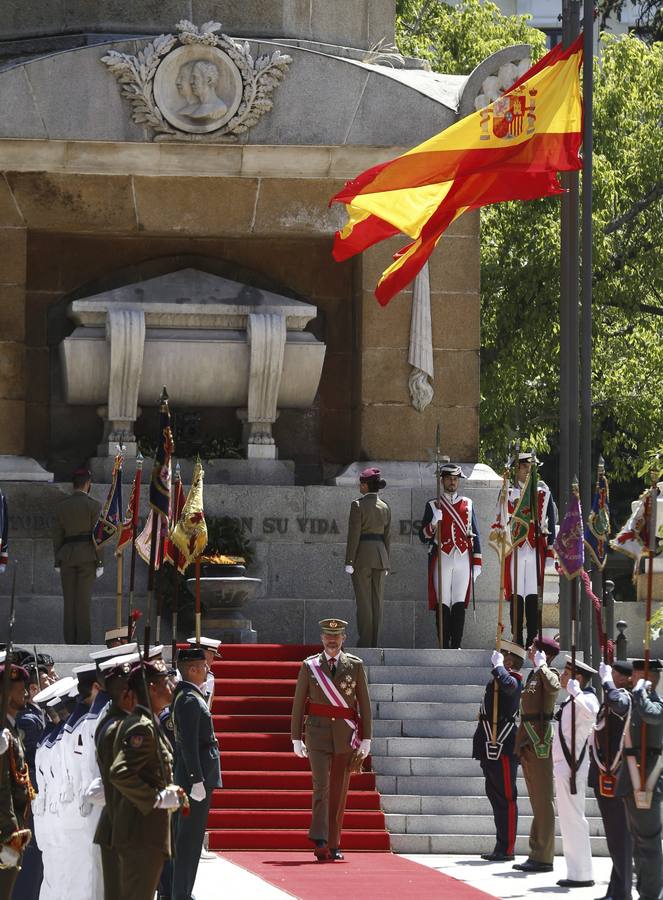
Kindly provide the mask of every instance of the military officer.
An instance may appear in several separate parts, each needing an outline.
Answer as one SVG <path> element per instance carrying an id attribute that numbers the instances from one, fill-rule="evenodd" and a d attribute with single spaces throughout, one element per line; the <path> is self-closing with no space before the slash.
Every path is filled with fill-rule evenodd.
<path id="1" fill-rule="evenodd" d="M 5 572 L 8 561 L 8 538 L 9 522 L 7 504 L 6 499 L 1 489 L 0 492 L 0 575 Z"/>
<path id="2" fill-rule="evenodd" d="M 449 462 L 440 466 L 443 489 L 441 496 L 427 501 L 418 538 L 429 547 L 428 578 L 428 597 L 429 609 L 435 610 L 438 636 L 441 648 L 461 648 L 466 608 L 469 604 L 473 583 L 481 572 L 482 561 L 478 526 L 471 499 L 458 494 L 459 480 L 464 477 L 460 466 Z M 441 574 L 442 578 L 441 597 L 438 591 L 438 541 L 441 548 Z M 442 609 L 442 622 L 438 619 Z"/>
<path id="3" fill-rule="evenodd" d="M 384 596 L 384 581 L 389 568 L 391 511 L 387 503 L 380 498 L 378 491 L 387 487 L 378 468 L 372 467 L 361 471 L 359 482 L 360 497 L 351 503 L 345 561 L 345 571 L 352 576 L 356 605 L 358 636 L 358 647 L 378 647 L 383 614 Z"/>
<path id="4" fill-rule="evenodd" d="M 603 686 L 604 696 L 590 740 L 590 765 L 588 783 L 594 790 L 603 822 L 606 839 L 613 866 L 605 896 L 614 900 L 632 900 L 632 843 L 623 800 L 616 796 L 617 777 L 622 763 L 622 749 L 623 733 L 631 704 L 630 691 L 633 666 L 631 662 L 620 660 L 614 662 L 612 666 L 600 663 L 599 674 Z"/>
<path id="5" fill-rule="evenodd" d="M 172 692 L 165 663 L 161 660 L 148 661 L 133 668 L 128 684 L 138 700 L 134 709 L 119 725 L 114 743 L 114 758 L 109 775 L 110 783 L 117 792 L 117 800 L 112 819 L 112 844 L 119 857 L 120 896 L 125 900 L 153 900 L 164 862 L 171 854 L 171 838 L 170 815 L 180 806 L 181 790 L 172 781 L 172 757 L 167 743 L 153 717 L 172 701 Z"/>
<path id="6" fill-rule="evenodd" d="M 487 686 L 480 710 L 479 721 L 473 740 L 473 757 L 480 761 L 485 780 L 486 793 L 492 807 L 496 830 L 496 842 L 493 851 L 482 855 L 482 859 L 493 862 L 513 860 L 518 816 L 516 783 L 518 759 L 514 752 L 516 726 L 522 683 L 521 668 L 527 655 L 523 648 L 509 641 L 503 640 L 499 651 L 495 650 L 491 656 L 492 677 Z M 493 741 L 493 709 L 497 701 L 496 735 Z"/>
<path id="7" fill-rule="evenodd" d="M 648 678 L 644 679 L 644 659 L 633 660 L 633 687 L 631 709 L 624 728 L 624 762 L 619 771 L 616 794 L 623 798 L 633 845 L 633 858 L 636 877 L 636 887 L 642 900 L 656 900 L 663 897 L 663 857 L 661 841 L 661 798 L 663 794 L 663 757 L 660 752 L 663 741 L 663 700 L 656 691 L 663 665 L 659 659 L 650 660 Z M 644 722 L 646 738 L 644 788 L 641 782 L 642 727 Z"/>
<path id="8" fill-rule="evenodd" d="M 555 507 L 549 487 L 539 478 L 537 487 L 538 499 L 539 538 L 537 546 L 534 520 L 530 524 L 526 539 L 519 547 L 506 557 L 505 576 L 505 596 L 511 597 L 510 612 L 513 640 L 521 645 L 530 647 L 538 630 L 538 594 L 537 565 L 542 579 L 545 572 L 554 572 L 554 556 L 552 546 L 555 537 L 556 525 Z M 525 487 L 533 464 L 542 465 L 533 451 L 519 453 L 515 482 L 509 489 L 508 500 L 508 511 L 511 516 L 516 509 L 522 491 Z M 526 624 L 526 642 L 523 641 L 523 624 L 525 618 Z M 538 559 L 535 551 L 538 546 Z"/>
<path id="9" fill-rule="evenodd" d="M 211 710 L 215 691 L 215 679 L 212 667 L 213 663 L 221 659 L 219 648 L 222 642 L 219 640 L 202 636 L 199 645 L 195 637 L 191 637 L 187 639 L 187 643 L 191 646 L 200 646 L 204 652 L 207 665 L 207 672 L 204 692 L 209 709 Z"/>
<path id="10" fill-rule="evenodd" d="M 175 780 L 190 796 L 190 809 L 188 817 L 177 816 L 175 827 L 175 851 L 173 865 L 172 900 L 191 900 L 214 789 L 222 787 L 219 749 L 214 730 L 212 715 L 205 696 L 205 690 L 208 667 L 204 648 L 192 646 L 179 652 L 177 661 L 181 679 L 176 687 L 171 708 L 171 716 L 175 741 Z"/>
<path id="11" fill-rule="evenodd" d="M 332 617 L 319 621 L 323 651 L 304 660 L 297 679 L 291 719 L 291 737 L 295 754 L 303 759 L 308 756 L 313 780 L 312 816 L 308 837 L 315 843 L 314 855 L 321 862 L 344 859 L 339 845 L 350 775 L 350 767 L 354 754 L 363 758 L 369 755 L 372 735 L 372 716 L 366 676 L 361 658 L 342 651 L 347 622 Z"/>
<path id="12" fill-rule="evenodd" d="M 7 713 L 7 719 L 0 733 L 0 900 L 10 900 L 21 863 L 24 850 L 30 839 L 29 820 L 30 804 L 34 794 L 30 781 L 29 771 L 19 730 L 16 724 L 16 717 L 25 706 L 29 676 L 27 670 L 5 658 L 0 665 L 0 693 L 4 687 L 5 678 L 9 680 Z"/>
<path id="13" fill-rule="evenodd" d="M 598 673 L 586 663 L 575 660 L 575 678 L 573 678 L 572 658 L 567 656 L 565 668 L 561 675 L 561 686 L 568 694 L 555 716 L 552 753 L 555 788 L 564 855 L 567 867 L 567 877 L 556 882 L 561 887 L 576 888 L 593 886 L 592 857 L 588 823 L 585 814 L 585 795 L 589 767 L 588 740 L 595 723 L 600 704 L 591 683 L 591 677 Z M 572 775 L 575 769 L 575 793 L 573 789 Z M 575 738 L 572 732 L 575 718 Z"/>
<path id="14" fill-rule="evenodd" d="M 64 601 L 64 642 L 72 644 L 90 644 L 90 600 L 97 571 L 102 565 L 92 534 L 101 509 L 100 503 L 89 496 L 91 485 L 91 473 L 85 469 L 77 469 L 72 478 L 73 492 L 60 501 L 56 508 L 53 532 L 53 544 L 55 567 L 60 571 Z"/>
<path id="15" fill-rule="evenodd" d="M 551 748 L 553 736 L 552 721 L 557 693 L 560 687 L 560 676 L 558 671 L 550 665 L 559 652 L 559 645 L 553 639 L 543 637 L 535 639 L 528 651 L 528 657 L 533 666 L 521 694 L 520 721 L 516 736 L 515 749 L 521 764 L 532 808 L 533 818 L 529 838 L 529 855 L 525 862 L 512 866 L 517 870 L 525 872 L 549 872 L 553 870 L 555 826 L 555 815 L 553 797 L 553 771 Z"/>
<path id="16" fill-rule="evenodd" d="M 117 857 L 113 849 L 113 825 L 118 796 L 110 780 L 110 769 L 114 759 L 114 742 L 119 726 L 133 710 L 135 703 L 135 696 L 128 686 L 132 666 L 139 661 L 138 653 L 123 656 L 113 657 L 99 664 L 100 676 L 105 690 L 110 697 L 110 703 L 100 720 L 94 734 L 94 739 L 101 784 L 101 794 L 98 786 L 88 788 L 88 799 L 99 804 L 103 797 L 103 804 L 94 836 L 94 843 L 100 847 L 103 876 L 103 900 L 121 900 Z"/>

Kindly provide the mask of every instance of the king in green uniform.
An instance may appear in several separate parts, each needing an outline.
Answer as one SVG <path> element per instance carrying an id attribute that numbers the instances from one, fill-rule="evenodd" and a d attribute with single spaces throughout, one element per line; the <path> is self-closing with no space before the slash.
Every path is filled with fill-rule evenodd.
<path id="1" fill-rule="evenodd" d="M 555 813 L 553 796 L 553 764 L 551 752 L 553 734 L 552 721 L 556 698 L 560 687 L 559 671 L 549 666 L 559 652 L 559 645 L 552 639 L 542 637 L 535 639 L 528 651 L 528 657 L 534 666 L 521 693 L 520 721 L 515 744 L 515 751 L 520 760 L 532 808 L 533 819 L 530 831 L 528 859 L 523 863 L 513 865 L 514 869 L 524 872 L 548 872 L 553 871 L 555 827 Z"/>
<path id="2" fill-rule="evenodd" d="M 650 661 L 648 679 L 644 679 L 644 660 L 633 660 L 633 677 L 634 686 L 631 697 L 631 709 L 624 730 L 624 761 L 619 771 L 616 794 L 624 800 L 628 825 L 632 838 L 636 886 L 641 900 L 660 900 L 663 896 L 663 857 L 661 839 L 661 801 L 663 794 L 663 758 L 661 751 L 663 740 L 663 700 L 657 692 L 663 661 L 656 659 Z M 641 760 L 643 723 L 645 727 L 646 738 L 644 791 L 641 785 Z"/>
<path id="3" fill-rule="evenodd" d="M 171 854 L 171 834 L 170 819 L 172 811 L 180 808 L 181 789 L 172 783 L 172 753 L 154 718 L 172 699 L 167 667 L 162 659 L 144 663 L 147 692 L 140 665 L 133 668 L 128 683 L 138 702 L 132 713 L 123 720 L 117 731 L 114 743 L 114 758 L 109 775 L 110 782 L 118 795 L 112 818 L 112 844 L 118 855 L 121 900 L 153 900 L 164 862 Z"/>
<path id="4" fill-rule="evenodd" d="M 72 480 L 73 492 L 57 504 L 53 532 L 53 546 L 55 566 L 60 572 L 64 602 L 64 643 L 89 644 L 91 639 L 90 618 L 90 602 L 97 571 L 101 564 L 93 538 L 93 531 L 101 509 L 100 503 L 89 496 L 92 475 L 85 468 L 74 471 Z"/>
<path id="5" fill-rule="evenodd" d="M 6 677 L 10 678 L 6 726 L 0 733 L 0 900 L 10 900 L 21 864 L 23 851 L 32 836 L 28 826 L 31 800 L 35 797 L 31 784 L 22 741 L 16 725 L 16 716 L 25 706 L 29 673 L 23 667 L 4 662 L 0 667 L 0 693 Z"/>
<path id="6" fill-rule="evenodd" d="M 371 707 L 366 676 L 361 659 L 342 650 L 347 622 L 330 618 L 319 621 L 323 651 L 303 661 L 297 680 L 291 719 L 291 736 L 296 756 L 309 758 L 313 781 L 312 818 L 308 835 L 315 845 L 315 857 L 322 862 L 343 859 L 340 847 L 340 837 L 351 771 L 350 767 L 355 755 L 364 758 L 370 753 L 372 729 Z"/>

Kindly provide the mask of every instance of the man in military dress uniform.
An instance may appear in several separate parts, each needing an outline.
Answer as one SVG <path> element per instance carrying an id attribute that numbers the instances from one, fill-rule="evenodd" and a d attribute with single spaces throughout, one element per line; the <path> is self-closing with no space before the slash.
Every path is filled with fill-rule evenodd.
<path id="1" fill-rule="evenodd" d="M 349 517 L 345 564 L 345 571 L 352 576 L 357 609 L 358 645 L 362 647 L 378 647 L 383 614 L 385 577 L 389 568 L 391 511 L 387 503 L 379 497 L 379 491 L 386 486 L 379 469 L 374 467 L 363 470 L 360 475 L 359 486 L 361 497 L 352 502 Z"/>
<path id="2" fill-rule="evenodd" d="M 175 780 L 190 796 L 189 816 L 178 815 L 175 826 L 175 851 L 173 865 L 172 900 L 191 900 L 214 789 L 221 788 L 220 756 L 211 713 L 204 694 L 208 669 L 204 647 L 192 646 L 179 652 L 177 662 L 182 678 L 177 685 L 171 707 L 171 716 L 175 741 Z"/>
<path id="3" fill-rule="evenodd" d="M 128 682 L 137 699 L 135 709 L 120 723 L 114 742 L 114 759 L 109 771 L 109 781 L 118 794 L 112 818 L 112 844 L 119 857 L 119 893 L 123 900 L 153 900 L 164 862 L 171 854 L 171 837 L 170 816 L 180 805 L 181 791 L 172 781 L 172 757 L 167 743 L 153 717 L 173 699 L 164 660 L 154 660 L 134 667 Z M 146 691 L 143 675 L 148 683 Z"/>
<path id="4" fill-rule="evenodd" d="M 308 835 L 315 845 L 315 857 L 322 862 L 344 859 L 339 846 L 350 776 L 350 765 L 355 753 L 363 758 L 369 755 L 372 732 L 371 708 L 366 676 L 361 659 L 342 650 L 347 622 L 329 617 L 320 621 L 323 651 L 304 660 L 297 679 L 291 719 L 291 737 L 295 754 L 303 759 L 308 756 L 313 780 L 312 816 Z"/>
<path id="5" fill-rule="evenodd" d="M 418 538 L 429 547 L 428 578 L 428 595 L 429 609 L 435 610 L 438 636 L 441 648 L 460 648 L 463 634 L 466 608 L 469 604 L 474 582 L 481 572 L 482 560 L 478 527 L 472 500 L 457 493 L 460 479 L 465 477 L 459 465 L 446 463 L 441 466 L 443 491 L 440 497 L 427 501 Z M 438 554 L 441 548 L 441 593 L 438 584 Z M 441 609 L 442 623 L 439 619 Z"/>
<path id="6" fill-rule="evenodd" d="M 0 734 L 0 866 L 0 900 L 9 900 L 21 865 L 23 852 L 31 837 L 31 833 L 28 827 L 30 806 L 34 794 L 30 781 L 29 772 L 19 731 L 16 725 L 16 717 L 25 705 L 29 675 L 23 667 L 12 664 L 10 660 L 4 659 L 0 665 L 0 694 L 6 678 L 10 680 L 8 697 L 7 720 Z"/>
<path id="7" fill-rule="evenodd" d="M 650 660 L 648 680 L 644 679 L 644 660 L 633 660 L 633 687 L 631 708 L 624 730 L 624 761 L 619 772 L 616 794 L 623 798 L 633 845 L 633 858 L 636 877 L 636 887 L 642 900 L 660 900 L 663 896 L 663 857 L 661 839 L 661 799 L 663 795 L 663 757 L 660 752 L 663 741 L 663 700 L 656 691 L 663 665 L 659 659 Z M 644 790 L 641 789 L 641 776 L 642 730 L 643 722 L 646 726 L 646 768 Z"/>
<path id="8" fill-rule="evenodd" d="M 60 572 L 64 601 L 64 642 L 72 644 L 90 644 L 90 602 L 97 571 L 101 563 L 93 538 L 93 530 L 99 516 L 101 504 L 89 496 L 91 485 L 91 473 L 84 468 L 75 471 L 72 480 L 73 492 L 60 501 L 56 508 L 53 532 L 53 545 L 55 566 Z"/>
<path id="9" fill-rule="evenodd" d="M 603 686 L 604 696 L 590 740 L 590 765 L 588 783 L 594 790 L 603 822 L 606 839 L 613 866 L 606 896 L 612 900 L 632 900 L 632 843 L 623 800 L 616 795 L 617 778 L 623 761 L 622 748 L 622 736 L 631 705 L 630 691 L 633 666 L 630 661 L 614 661 L 612 667 L 602 662 L 599 667 L 599 674 Z"/>
<path id="10" fill-rule="evenodd" d="M 560 678 L 561 687 L 567 691 L 568 696 L 561 704 L 555 718 L 552 753 L 557 806 L 565 860 L 567 867 L 567 877 L 556 882 L 559 886 L 569 888 L 593 886 L 592 857 L 588 823 L 585 814 L 585 798 L 589 761 L 587 747 L 590 734 L 595 723 L 600 704 L 591 683 L 592 676 L 597 672 L 585 663 L 575 660 L 575 679 L 571 657 L 567 657 L 565 668 Z M 575 793 L 573 789 L 572 775 L 575 769 Z M 575 739 L 572 733 L 575 717 Z"/>
<path id="11" fill-rule="evenodd" d="M 520 671 L 526 656 L 525 649 L 511 642 L 503 639 L 500 651 L 495 650 L 491 656 L 492 677 L 487 686 L 480 710 L 479 721 L 473 740 L 473 757 L 480 761 L 485 780 L 486 793 L 492 807 L 496 830 L 496 842 L 493 851 L 482 855 L 482 859 L 494 862 L 513 860 L 518 816 L 516 783 L 518 759 L 514 752 L 516 726 L 522 683 Z M 493 713 L 497 701 L 496 735 L 493 741 Z"/>
<path id="12" fill-rule="evenodd" d="M 120 891 L 119 874 L 116 855 L 113 849 L 113 825 L 118 795 L 110 780 L 110 769 L 114 759 L 114 743 L 118 728 L 133 710 L 135 703 L 135 695 L 129 690 L 128 683 L 132 667 L 138 659 L 138 654 L 134 654 L 112 658 L 99 664 L 100 676 L 105 690 L 111 698 L 110 705 L 102 716 L 94 734 L 94 739 L 104 802 L 94 836 L 94 843 L 100 846 L 104 887 L 104 900 L 123 900 Z"/>
<path id="13" fill-rule="evenodd" d="M 557 693 L 560 687 L 560 673 L 549 665 L 559 653 L 559 645 L 553 639 L 542 637 L 535 639 L 528 652 L 528 657 L 534 666 L 521 693 L 520 723 L 516 737 L 515 750 L 519 757 L 528 790 L 533 816 L 529 839 L 529 855 L 524 863 L 514 865 L 514 869 L 525 872 L 549 872 L 553 870 L 555 826 L 555 814 L 553 796 L 553 769 L 551 750 L 553 736 L 552 721 Z"/>
<path id="14" fill-rule="evenodd" d="M 555 538 L 556 522 L 555 506 L 548 486 L 539 478 L 537 487 L 539 534 L 538 545 L 533 519 L 530 524 L 527 536 L 523 543 L 506 557 L 505 574 L 505 596 L 511 597 L 510 614 L 513 640 L 521 645 L 529 647 L 536 636 L 538 627 L 538 592 L 537 565 L 539 570 L 539 576 L 542 580 L 546 571 L 554 572 L 554 556 L 552 546 Z M 541 465 L 532 451 L 519 453 L 515 482 L 509 489 L 508 500 L 508 511 L 511 516 L 516 509 L 521 493 L 525 487 L 533 464 Z M 526 640 L 522 641 L 524 619 L 526 623 Z"/>

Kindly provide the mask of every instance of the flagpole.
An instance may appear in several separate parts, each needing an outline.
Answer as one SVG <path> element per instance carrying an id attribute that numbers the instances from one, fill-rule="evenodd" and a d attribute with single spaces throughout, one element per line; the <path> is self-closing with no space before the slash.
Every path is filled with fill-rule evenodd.
<path id="1" fill-rule="evenodd" d="M 200 646 L 201 636 L 201 594 L 200 589 L 201 567 L 200 555 L 196 557 L 195 564 L 195 576 L 196 580 L 195 601 L 195 630 L 196 646 Z"/>
<path id="2" fill-rule="evenodd" d="M 121 554 L 115 552 L 116 564 L 116 619 L 115 624 L 116 628 L 120 628 L 122 624 L 123 577 L 123 560 Z M 120 503 L 119 516 L 119 528 L 121 528 L 122 522 L 123 511 Z M 121 461 L 117 477 L 121 480 L 122 476 L 122 463 Z M 119 449 L 120 454 L 123 452 L 121 443 Z"/>
<path id="3" fill-rule="evenodd" d="M 155 578 L 157 549 L 158 541 L 161 537 L 161 516 L 157 508 L 152 507 L 153 518 L 151 535 L 146 610 L 146 619 L 144 633 L 145 654 L 147 655 L 149 649 L 151 632 L 151 622 L 153 602 Z M 159 402 L 159 417 L 165 405 L 167 411 L 168 393 L 164 385 Z M 156 476 L 155 469 L 157 465 L 157 456 L 159 449 L 159 444 L 153 462 L 153 468 L 151 476 L 152 482 L 151 489 Z"/>
<path id="4" fill-rule="evenodd" d="M 643 677 L 646 682 L 649 676 L 650 654 L 650 626 L 653 591 L 653 566 L 656 547 L 656 527 L 657 517 L 656 513 L 658 489 L 656 484 L 657 474 L 653 469 L 650 473 L 649 509 L 647 561 L 647 588 L 645 622 L 643 643 L 644 666 Z M 643 719 L 641 726 L 640 779 L 640 792 L 645 793 L 647 773 L 646 769 L 647 751 L 647 722 Z"/>
<path id="5" fill-rule="evenodd" d="M 532 465 L 535 472 L 534 483 L 531 490 L 531 498 L 534 529 L 535 549 L 535 563 L 537 587 L 537 627 L 539 640 L 542 640 L 543 584 L 543 574 L 541 570 L 540 537 L 540 520 L 538 492 L 538 471 L 536 462 Z"/>
<path id="6" fill-rule="evenodd" d="M 177 652 L 178 605 L 179 599 L 179 575 L 180 553 L 179 548 L 172 542 L 173 552 L 173 598 L 171 636 L 171 663 L 174 668 L 175 664 Z M 177 462 L 174 477 L 174 500 L 173 504 L 174 514 L 178 515 L 179 505 L 179 496 L 182 489 L 180 464 Z"/>
<path id="7" fill-rule="evenodd" d="M 500 584 L 498 600 L 498 620 L 496 634 L 496 651 L 501 652 L 502 633 L 504 627 L 502 620 L 505 589 L 505 563 L 506 559 L 505 548 L 503 540 L 500 555 Z M 492 719 L 492 729 L 491 736 L 493 745 L 497 743 L 497 734 L 499 691 L 499 684 L 496 677 L 493 682 L 494 688 Z M 504 509 L 507 502 L 508 492 L 509 464 L 508 459 L 503 471 L 500 501 L 500 510 Z M 504 527 L 509 527 L 509 523 L 505 522 Z"/>
<path id="8" fill-rule="evenodd" d="M 132 513 L 132 529 L 131 552 L 130 577 L 128 609 L 128 634 L 131 638 L 132 620 L 132 613 L 134 606 L 135 572 L 137 551 L 136 550 L 136 541 L 138 528 L 140 497 L 140 493 L 142 477 L 142 470 L 144 459 L 139 450 L 136 460 L 136 470 L 134 480 L 134 507 Z"/>
<path id="9" fill-rule="evenodd" d="M 570 624 L 571 642 L 571 678 L 576 680 L 576 645 L 577 611 L 579 584 L 579 577 L 577 573 L 571 582 L 571 620 Z M 575 697 L 571 695 L 571 765 L 570 794 L 577 794 L 576 773 L 576 714 Z M 578 480 L 575 476 L 572 486 L 572 493 L 580 502 Z M 582 524 L 582 514 L 579 520 Z"/>

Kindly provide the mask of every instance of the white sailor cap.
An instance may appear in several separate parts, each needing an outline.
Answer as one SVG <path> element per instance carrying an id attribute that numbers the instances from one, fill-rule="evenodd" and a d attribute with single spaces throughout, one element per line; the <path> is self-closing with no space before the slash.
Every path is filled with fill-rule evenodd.
<path id="1" fill-rule="evenodd" d="M 204 649 L 213 651 L 219 656 L 219 648 L 223 641 L 215 639 L 201 636 L 199 643 L 194 636 L 186 639 L 189 645 L 196 646 L 200 645 Z"/>
<path id="2" fill-rule="evenodd" d="M 576 670 L 585 676 L 589 677 L 598 674 L 597 670 L 585 663 L 577 659 L 575 661 L 575 666 Z M 565 659 L 565 667 L 568 669 L 572 669 L 573 663 L 572 657 L 567 655 Z"/>
<path id="3" fill-rule="evenodd" d="M 114 640 L 129 639 L 129 629 L 128 624 L 120 627 L 115 627 L 106 631 L 103 639 L 107 642 Z"/>
<path id="4" fill-rule="evenodd" d="M 96 665 L 93 663 L 86 663 L 81 665 L 74 667 L 72 671 L 76 675 L 96 672 Z"/>
<path id="5" fill-rule="evenodd" d="M 132 665 L 140 660 L 140 654 L 137 652 L 121 655 L 117 655 L 107 660 L 105 660 L 99 664 L 99 669 L 103 675 L 104 674 L 113 669 L 126 665 Z"/>
<path id="6" fill-rule="evenodd" d="M 42 690 L 35 695 L 32 702 L 40 704 L 65 696 L 72 688 L 77 687 L 77 680 L 70 675 L 60 679 Z"/>
<path id="7" fill-rule="evenodd" d="M 2 650 L 4 651 L 0 651 L 0 664 L 5 662 L 6 656 L 6 651 Z"/>
<path id="8" fill-rule="evenodd" d="M 163 657 L 164 644 L 149 646 L 147 653 L 144 657 L 147 661 L 148 660 L 158 659 Z"/>
<path id="9" fill-rule="evenodd" d="M 137 651 L 137 644 L 135 642 L 111 648 L 103 648 L 103 650 L 95 651 L 89 654 L 91 659 L 98 663 L 112 657 L 123 655 Z"/>

